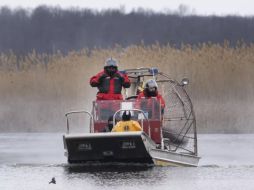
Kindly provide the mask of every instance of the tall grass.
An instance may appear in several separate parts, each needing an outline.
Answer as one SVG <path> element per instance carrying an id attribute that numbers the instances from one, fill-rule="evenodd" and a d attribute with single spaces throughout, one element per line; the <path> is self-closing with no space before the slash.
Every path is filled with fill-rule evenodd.
<path id="1" fill-rule="evenodd" d="M 124 69 L 142 67 L 157 67 L 163 72 L 168 74 L 179 81 L 184 77 L 188 77 L 192 83 L 186 88 L 192 99 L 196 111 L 198 127 L 201 132 L 253 132 L 252 125 L 253 121 L 254 79 L 254 45 L 238 44 L 240 45 L 232 49 L 226 41 L 224 45 L 212 44 L 201 44 L 196 46 L 184 45 L 179 49 L 169 45 L 163 46 L 156 44 L 149 46 L 140 45 L 138 46 L 134 45 L 127 48 L 123 48 L 117 45 L 111 49 L 94 49 L 92 50 L 84 49 L 78 52 L 74 51 L 64 55 L 59 52 L 53 55 L 41 54 L 33 52 L 23 57 L 18 57 L 12 53 L 0 55 L 0 88 L 1 92 L 0 97 L 1 102 L 0 117 L 1 122 L 0 131 L 58 131 L 65 128 L 64 113 L 71 109 L 91 109 L 91 101 L 95 99 L 96 89 L 89 87 L 89 78 L 98 71 L 102 70 L 105 59 L 109 57 L 114 57 L 119 60 L 119 69 Z"/>

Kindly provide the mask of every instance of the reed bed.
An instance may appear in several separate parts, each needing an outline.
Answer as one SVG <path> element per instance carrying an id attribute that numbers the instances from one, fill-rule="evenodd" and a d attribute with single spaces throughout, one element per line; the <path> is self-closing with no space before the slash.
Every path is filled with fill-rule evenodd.
<path id="1" fill-rule="evenodd" d="M 0 54 L 0 88 L 1 92 L 0 97 L 1 102 L 0 117 L 1 122 L 0 131 L 63 131 L 65 126 L 64 113 L 72 109 L 91 109 L 91 101 L 95 99 L 96 89 L 89 87 L 89 78 L 103 68 L 104 61 L 109 57 L 113 57 L 119 60 L 119 69 L 123 69 L 143 67 L 156 67 L 179 81 L 184 77 L 189 77 L 191 84 L 186 88 L 190 94 L 196 111 L 198 128 L 200 132 L 254 132 L 252 125 L 253 121 L 254 79 L 254 44 L 239 44 L 237 47 L 231 48 L 226 41 L 224 44 L 200 44 L 196 46 L 184 45 L 180 48 L 168 45 L 164 46 L 157 44 L 149 46 L 139 45 L 135 45 L 124 48 L 118 45 L 111 49 L 102 49 L 96 48 L 92 50 L 87 49 L 69 52 L 66 56 L 59 52 L 52 55 L 44 54 L 37 54 L 35 51 L 23 57 L 19 57 L 11 52 L 7 54 Z"/>

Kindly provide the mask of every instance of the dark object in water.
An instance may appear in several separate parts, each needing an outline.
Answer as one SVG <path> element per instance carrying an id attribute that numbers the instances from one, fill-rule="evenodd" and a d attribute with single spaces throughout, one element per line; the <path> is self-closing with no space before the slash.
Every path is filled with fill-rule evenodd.
<path id="1" fill-rule="evenodd" d="M 51 184 L 56 184 L 56 181 L 54 176 L 49 183 L 49 184 L 53 183 Z"/>

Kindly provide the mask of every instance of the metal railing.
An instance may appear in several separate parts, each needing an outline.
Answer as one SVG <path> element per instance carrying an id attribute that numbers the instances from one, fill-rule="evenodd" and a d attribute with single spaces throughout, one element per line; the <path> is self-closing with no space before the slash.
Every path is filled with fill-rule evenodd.
<path id="1" fill-rule="evenodd" d="M 89 115 L 90 119 L 90 132 L 93 132 L 94 128 L 93 130 L 93 116 L 90 112 L 83 110 L 79 111 L 72 111 L 65 114 L 65 116 L 67 120 L 67 133 L 68 135 L 70 131 L 69 118 L 68 116 L 74 114 L 78 114 L 83 113 Z"/>

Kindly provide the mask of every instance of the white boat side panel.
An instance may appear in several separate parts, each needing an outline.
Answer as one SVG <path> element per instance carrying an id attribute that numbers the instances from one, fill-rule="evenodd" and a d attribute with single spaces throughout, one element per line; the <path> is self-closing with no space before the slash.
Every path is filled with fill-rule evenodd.
<path id="1" fill-rule="evenodd" d="M 155 159 L 156 160 L 160 160 L 164 162 L 168 162 L 174 164 L 172 165 L 176 165 L 197 166 L 199 161 L 200 157 L 195 156 L 191 155 L 181 154 L 168 151 L 157 149 L 152 149 L 150 152 L 151 157 Z"/>

